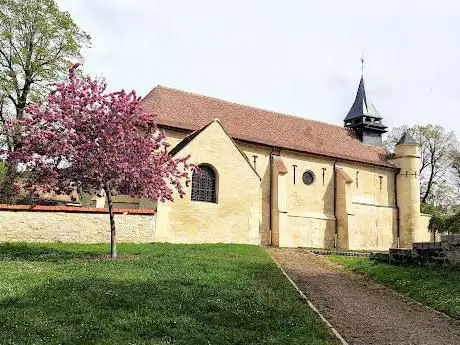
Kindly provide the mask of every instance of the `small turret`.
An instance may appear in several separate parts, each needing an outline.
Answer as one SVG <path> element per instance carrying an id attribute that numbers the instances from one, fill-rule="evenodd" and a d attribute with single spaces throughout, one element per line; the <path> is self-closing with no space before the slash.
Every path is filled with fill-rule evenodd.
<path id="1" fill-rule="evenodd" d="M 408 132 L 405 132 L 396 145 L 417 145 L 417 143 L 413 138 Z"/>
<path id="2" fill-rule="evenodd" d="M 420 148 L 416 141 L 412 138 L 410 134 L 406 132 L 395 146 L 395 157 L 393 163 L 399 167 L 400 171 L 396 178 L 397 198 L 399 209 L 399 215 L 400 219 L 399 226 L 399 247 L 410 247 L 414 240 L 414 235 L 420 225 L 419 223 L 420 215 L 420 179 L 419 175 L 420 159 Z"/>
<path id="3" fill-rule="evenodd" d="M 379 114 L 374 105 L 368 100 L 365 89 L 363 76 L 362 75 L 359 85 L 355 100 L 344 120 L 345 127 L 353 129 L 359 138 L 363 143 L 378 146 L 383 146 L 382 138 L 382 134 L 386 132 L 387 127 L 382 124 L 382 118 Z"/>

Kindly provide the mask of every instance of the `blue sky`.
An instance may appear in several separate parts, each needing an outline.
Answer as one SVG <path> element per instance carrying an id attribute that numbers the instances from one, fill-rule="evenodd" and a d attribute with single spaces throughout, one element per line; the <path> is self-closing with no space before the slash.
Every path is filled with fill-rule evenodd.
<path id="1" fill-rule="evenodd" d="M 460 45 L 457 38 L 460 28 L 460 3 L 455 1 L 393 0 L 356 1 L 246 0 L 221 1 L 201 0 L 58 0 L 59 7 L 69 11 L 78 25 L 92 36 L 92 47 L 85 52 L 85 70 L 94 75 L 106 77 L 111 89 L 134 89 L 142 96 L 158 84 L 216 97 L 236 102 L 340 125 L 354 99 L 360 76 L 360 57 L 364 53 L 366 87 L 371 99 L 389 127 L 407 124 L 437 123 L 460 134 Z"/>

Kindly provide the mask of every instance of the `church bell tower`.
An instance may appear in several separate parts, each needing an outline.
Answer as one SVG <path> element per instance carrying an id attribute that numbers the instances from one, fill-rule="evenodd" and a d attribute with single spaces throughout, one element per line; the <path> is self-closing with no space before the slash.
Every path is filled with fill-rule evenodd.
<path id="1" fill-rule="evenodd" d="M 382 137 L 383 133 L 387 132 L 387 127 L 382 124 L 382 118 L 377 111 L 374 105 L 369 100 L 366 94 L 363 75 L 362 74 L 355 100 L 344 120 L 344 126 L 353 130 L 354 130 L 358 138 L 365 144 L 379 146 L 383 146 Z"/>

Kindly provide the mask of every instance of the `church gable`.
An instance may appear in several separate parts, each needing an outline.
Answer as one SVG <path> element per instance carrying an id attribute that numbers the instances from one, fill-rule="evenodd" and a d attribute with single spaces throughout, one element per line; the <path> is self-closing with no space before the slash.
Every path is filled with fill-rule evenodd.
<path id="1" fill-rule="evenodd" d="M 211 150 L 214 152 L 218 149 L 216 144 L 218 143 L 223 155 L 228 155 L 229 154 L 238 161 L 238 164 L 245 164 L 260 181 L 261 178 L 250 162 L 247 156 L 227 133 L 218 119 L 216 119 L 207 125 L 196 131 L 191 133 L 176 145 L 170 152 L 171 155 L 183 154 L 187 152 L 191 154 L 191 160 L 197 164 L 201 163 L 195 160 L 202 155 L 200 152 Z"/>

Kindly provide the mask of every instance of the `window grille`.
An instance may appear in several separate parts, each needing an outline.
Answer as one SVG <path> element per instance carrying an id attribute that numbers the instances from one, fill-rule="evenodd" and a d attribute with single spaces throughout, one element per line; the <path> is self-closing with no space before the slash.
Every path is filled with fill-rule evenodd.
<path id="1" fill-rule="evenodd" d="M 313 172 L 314 171 L 308 170 L 304 172 L 302 176 L 302 180 L 305 185 L 309 185 L 313 184 L 314 180 L 315 180 L 315 176 Z"/>
<path id="2" fill-rule="evenodd" d="M 213 169 L 208 166 L 203 165 L 199 166 L 200 170 L 199 172 L 194 172 L 192 176 L 192 184 L 191 201 L 200 201 L 207 202 L 216 203 L 216 175 Z"/>

